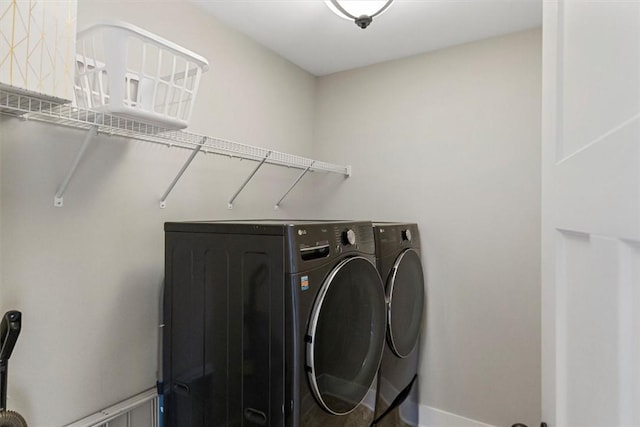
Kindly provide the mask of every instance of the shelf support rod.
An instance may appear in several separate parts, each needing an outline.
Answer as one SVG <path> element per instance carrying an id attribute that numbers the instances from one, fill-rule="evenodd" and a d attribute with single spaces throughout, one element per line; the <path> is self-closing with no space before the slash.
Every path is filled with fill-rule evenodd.
<path id="1" fill-rule="evenodd" d="M 59 186 L 54 198 L 54 207 L 63 207 L 63 196 L 71 179 L 75 173 L 84 155 L 86 150 L 95 136 L 97 135 L 98 127 L 93 125 L 86 134 L 81 147 L 78 151 L 68 172 L 63 181 Z"/>
<path id="2" fill-rule="evenodd" d="M 293 189 L 309 170 L 311 169 L 315 162 L 315 160 L 311 162 L 311 163 L 308 167 L 301 172 L 301 173 L 286 192 L 281 198 L 275 205 L 274 209 L 279 209 L 281 203 L 286 197 Z"/>
<path id="3" fill-rule="evenodd" d="M 198 153 L 206 142 L 207 137 L 203 137 L 199 144 L 194 148 L 192 152 L 182 167 L 165 192 L 162 196 L 160 200 L 160 208 L 166 208 L 166 200 L 168 196 L 182 176 L 186 170 L 190 165 Z"/>
<path id="4" fill-rule="evenodd" d="M 242 191 L 257 172 L 263 165 L 272 153 L 272 151 L 268 151 L 267 155 L 263 158 L 257 166 L 240 187 L 231 198 L 228 203 L 228 209 L 233 209 L 233 202 Z"/>

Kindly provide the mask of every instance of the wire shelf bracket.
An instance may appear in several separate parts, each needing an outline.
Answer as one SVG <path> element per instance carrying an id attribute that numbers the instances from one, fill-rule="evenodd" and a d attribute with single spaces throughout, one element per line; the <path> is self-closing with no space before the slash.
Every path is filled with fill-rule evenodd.
<path id="1" fill-rule="evenodd" d="M 83 158 L 88 147 L 96 135 L 98 130 L 97 126 L 93 126 L 87 133 L 83 142 L 75 157 L 71 166 L 62 182 L 59 186 L 54 198 L 54 207 L 63 207 L 63 197 L 71 179 L 75 173 L 80 163 Z"/>
<path id="2" fill-rule="evenodd" d="M 166 200 L 168 196 L 184 173 L 196 156 L 206 142 L 207 137 L 203 137 L 200 145 L 194 148 L 192 152 L 176 176 L 160 199 L 160 208 L 166 208 Z"/>
<path id="3" fill-rule="evenodd" d="M 228 209 L 233 209 L 233 203 L 237 197 L 264 164 L 273 152 L 269 150 L 266 155 L 259 163 L 249 176 L 247 178 L 241 186 L 235 193 L 231 198 L 228 203 Z"/>
<path id="4" fill-rule="evenodd" d="M 166 199 L 198 153 L 219 155 L 253 161 L 259 164 L 230 200 L 227 205 L 231 210 L 234 201 L 260 168 L 265 164 L 296 169 L 303 171 L 294 184 L 276 204 L 277 207 L 307 172 L 322 172 L 339 174 L 347 177 L 351 177 L 351 166 L 342 166 L 255 146 L 248 145 L 214 137 L 200 135 L 181 130 L 169 129 L 127 118 L 76 107 L 56 99 L 52 99 L 36 93 L 0 86 L 0 114 L 18 117 L 23 120 L 43 122 L 59 126 L 89 131 L 65 178 L 58 188 L 54 198 L 54 206 L 63 207 L 63 197 L 69 183 L 76 171 L 94 137 L 98 134 L 123 137 L 135 140 L 160 144 L 165 146 L 186 149 L 191 151 L 189 158 L 160 199 L 160 207 L 166 207 Z"/>
<path id="5" fill-rule="evenodd" d="M 282 202 L 298 183 L 307 173 L 311 168 L 315 162 L 316 161 L 312 161 L 310 165 L 304 170 L 301 173 L 285 193 L 279 200 L 275 205 L 274 210 L 278 210 Z"/>

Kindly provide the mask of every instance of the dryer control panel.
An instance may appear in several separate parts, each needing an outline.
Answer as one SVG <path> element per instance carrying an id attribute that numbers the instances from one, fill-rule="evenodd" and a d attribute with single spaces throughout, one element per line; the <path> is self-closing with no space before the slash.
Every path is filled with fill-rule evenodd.
<path id="1" fill-rule="evenodd" d="M 417 224 L 413 223 L 374 223 L 374 231 L 378 246 L 377 251 L 379 257 L 382 254 L 393 253 L 399 248 L 420 248 L 420 238 Z"/>

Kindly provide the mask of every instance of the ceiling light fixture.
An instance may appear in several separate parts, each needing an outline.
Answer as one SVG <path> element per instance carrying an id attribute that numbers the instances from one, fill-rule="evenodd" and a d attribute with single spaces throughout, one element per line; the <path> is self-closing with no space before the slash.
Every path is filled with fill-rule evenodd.
<path id="1" fill-rule="evenodd" d="M 325 2 L 330 9 L 339 16 L 355 22 L 359 27 L 363 29 L 367 28 L 372 21 L 374 17 L 378 16 L 390 6 L 393 0 L 325 0 Z"/>

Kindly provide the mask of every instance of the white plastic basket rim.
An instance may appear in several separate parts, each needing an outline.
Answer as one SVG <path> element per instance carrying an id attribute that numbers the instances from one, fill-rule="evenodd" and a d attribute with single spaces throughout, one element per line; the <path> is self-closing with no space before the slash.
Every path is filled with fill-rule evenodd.
<path id="1" fill-rule="evenodd" d="M 208 70 L 208 61 L 203 57 L 175 43 L 165 39 L 155 34 L 140 28 L 132 24 L 121 21 L 105 21 L 90 26 L 78 32 L 77 34 L 78 40 L 96 29 L 108 27 L 122 29 L 141 37 L 151 42 L 163 45 L 166 48 L 178 54 L 187 56 L 201 67 L 203 73 Z"/>

